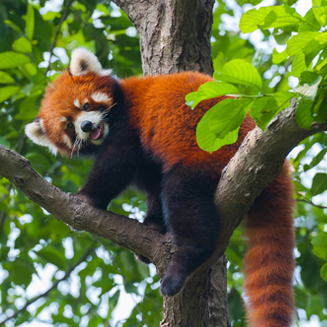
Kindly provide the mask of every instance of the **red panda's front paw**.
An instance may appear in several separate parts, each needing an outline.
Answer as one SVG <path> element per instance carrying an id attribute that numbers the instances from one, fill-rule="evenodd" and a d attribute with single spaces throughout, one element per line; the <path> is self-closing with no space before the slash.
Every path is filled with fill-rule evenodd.
<path id="1" fill-rule="evenodd" d="M 80 192 L 77 193 L 73 196 L 75 197 L 86 203 L 87 203 L 97 208 L 103 209 L 107 209 L 108 203 L 103 201 L 97 200 L 96 199 L 89 196 L 84 193 L 83 194 L 81 190 Z"/>
<path id="2" fill-rule="evenodd" d="M 91 198 L 86 195 L 79 192 L 75 194 L 74 197 L 78 198 L 80 200 L 93 206 L 94 206 L 94 204 Z"/>

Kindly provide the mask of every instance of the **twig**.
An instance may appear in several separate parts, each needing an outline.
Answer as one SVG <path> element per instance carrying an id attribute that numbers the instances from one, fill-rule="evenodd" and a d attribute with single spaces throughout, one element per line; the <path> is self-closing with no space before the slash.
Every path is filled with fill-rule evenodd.
<path id="1" fill-rule="evenodd" d="M 26 303 L 22 308 L 9 317 L 7 317 L 4 321 L 0 322 L 0 326 L 4 325 L 6 322 L 16 317 L 22 312 L 27 309 L 27 307 L 41 298 L 47 296 L 52 290 L 56 288 L 59 283 L 64 280 L 71 274 L 74 269 L 84 261 L 85 261 L 88 256 L 92 252 L 92 248 L 89 248 L 84 254 L 76 263 L 76 264 L 69 268 L 65 275 L 60 279 L 55 282 L 47 291 L 35 297 L 27 302 Z"/>
<path id="2" fill-rule="evenodd" d="M 311 201 L 306 199 L 299 199 L 295 200 L 298 202 L 302 202 L 307 203 L 318 208 L 323 209 L 327 209 L 327 207 L 325 206 L 315 204 Z"/>
<path id="3" fill-rule="evenodd" d="M 48 66 L 46 70 L 46 74 L 49 72 L 51 63 L 51 59 L 53 54 L 53 50 L 56 44 L 59 33 L 60 33 L 61 27 L 63 23 L 66 19 L 68 15 L 69 11 L 69 8 L 72 2 L 72 0 L 67 0 L 64 12 L 61 18 L 57 29 L 56 32 L 54 40 L 51 45 L 50 50 L 50 54 L 49 59 Z"/>

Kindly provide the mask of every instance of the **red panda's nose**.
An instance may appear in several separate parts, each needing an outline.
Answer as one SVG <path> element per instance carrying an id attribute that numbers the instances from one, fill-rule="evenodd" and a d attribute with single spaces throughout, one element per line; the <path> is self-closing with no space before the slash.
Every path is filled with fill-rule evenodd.
<path id="1" fill-rule="evenodd" d="M 86 133 L 91 131 L 93 126 L 93 125 L 91 121 L 86 121 L 88 120 L 84 121 L 81 124 L 81 128 L 83 132 L 87 132 Z"/>

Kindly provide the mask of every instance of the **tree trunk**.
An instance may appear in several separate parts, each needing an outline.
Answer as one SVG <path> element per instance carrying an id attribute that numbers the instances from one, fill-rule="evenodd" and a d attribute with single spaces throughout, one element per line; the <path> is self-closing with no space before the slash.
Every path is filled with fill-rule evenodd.
<path id="1" fill-rule="evenodd" d="M 135 1 L 115 0 L 114 2 L 123 9 L 137 29 L 140 41 L 142 64 L 144 75 L 163 74 L 190 70 L 203 72 L 212 75 L 213 69 L 211 54 L 211 45 L 210 41 L 213 18 L 212 11 L 215 0 L 193 0 L 185 1 L 175 0 Z M 193 326 L 197 327 L 230 326 L 227 296 L 227 284 L 226 259 L 224 255 L 210 267 L 204 267 L 196 272 L 187 282 L 181 293 L 172 298 L 164 297 L 163 313 L 165 317 L 161 323 L 161 327 Z M 163 277 L 163 272 L 158 271 L 159 276 Z"/>

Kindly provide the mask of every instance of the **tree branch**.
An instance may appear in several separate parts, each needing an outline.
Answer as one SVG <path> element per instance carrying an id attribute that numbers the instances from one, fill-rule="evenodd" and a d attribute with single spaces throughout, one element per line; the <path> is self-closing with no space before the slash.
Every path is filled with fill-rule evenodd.
<path id="1" fill-rule="evenodd" d="M 326 206 L 318 205 L 307 199 L 298 199 L 295 201 L 299 202 L 303 202 L 311 205 L 317 208 L 322 209 L 327 209 L 327 207 Z"/>
<path id="2" fill-rule="evenodd" d="M 255 199 L 259 196 L 265 187 L 269 184 L 280 174 L 285 158 L 291 150 L 303 140 L 309 136 L 319 132 L 327 130 L 327 120 L 323 123 L 313 123 L 312 127 L 308 130 L 300 128 L 295 119 L 295 114 L 297 103 L 295 99 L 293 99 L 290 106 L 277 115 L 268 126 L 264 132 L 257 127 L 247 135 L 238 151 L 225 168 L 222 174 L 218 187 L 216 191 L 215 200 L 217 207 L 222 218 L 222 231 L 217 250 L 219 254 L 223 253 L 228 245 L 230 236 L 242 220 L 253 204 Z"/>
<path id="3" fill-rule="evenodd" d="M 314 123 L 310 130 L 304 130 L 297 125 L 295 118 L 296 101 L 293 101 L 291 106 L 283 111 L 272 121 L 263 133 L 258 127 L 248 134 L 238 151 L 224 170 L 216 192 L 216 204 L 222 219 L 222 226 L 216 254 L 212 260 L 216 260 L 225 250 L 229 242 L 230 237 L 262 190 L 279 175 L 284 161 L 288 153 L 302 140 L 311 135 L 327 129 L 327 122 L 322 124 Z M 0 145 L 0 173 L 9 180 L 30 199 L 41 206 L 60 220 L 74 227 L 111 240 L 117 244 L 147 257 L 157 266 L 160 277 L 164 275 L 169 259 L 165 254 L 174 252 L 169 236 L 160 234 L 152 230 L 135 220 L 93 207 L 80 201 L 70 194 L 63 192 L 43 179 L 30 165 L 29 161 L 18 154 Z"/>
<path id="4" fill-rule="evenodd" d="M 37 296 L 26 302 L 26 303 L 22 308 L 18 310 L 12 315 L 8 317 L 0 323 L 0 326 L 4 325 L 6 322 L 16 317 L 22 312 L 26 310 L 28 306 L 35 302 L 41 298 L 47 296 L 52 290 L 56 288 L 61 281 L 63 281 L 68 278 L 75 268 L 78 266 L 87 259 L 88 255 L 90 255 L 92 251 L 92 248 L 89 248 L 77 262 L 73 266 L 69 268 L 63 277 L 55 282 L 47 291 Z"/>
<path id="5" fill-rule="evenodd" d="M 135 220 L 93 207 L 72 196 L 72 194 L 63 192 L 42 178 L 31 166 L 28 160 L 16 153 L 0 145 L 0 173 L 10 181 L 30 199 L 42 207 L 55 216 L 58 220 L 62 221 L 76 229 L 84 230 L 96 235 L 109 239 L 121 246 L 132 250 L 147 257 L 151 260 L 155 260 L 156 251 L 162 247 L 166 241 L 163 235 L 148 228 L 144 225 Z"/>

